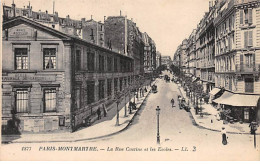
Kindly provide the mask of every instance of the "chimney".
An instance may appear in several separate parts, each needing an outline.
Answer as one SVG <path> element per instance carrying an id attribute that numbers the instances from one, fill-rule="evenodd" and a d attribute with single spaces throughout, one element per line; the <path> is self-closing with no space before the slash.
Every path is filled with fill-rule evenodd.
<path id="1" fill-rule="evenodd" d="M 84 22 L 85 22 L 86 19 L 85 18 L 81 18 L 81 21 Z"/>
<path id="2" fill-rule="evenodd" d="M 48 11 L 46 9 L 46 14 L 48 14 Z"/>
<path id="3" fill-rule="evenodd" d="M 93 15 L 91 15 L 91 20 L 93 20 Z"/>
<path id="4" fill-rule="evenodd" d="M 120 17 L 121 15 L 121 9 L 120 11 Z"/>
<path id="5" fill-rule="evenodd" d="M 13 14 L 12 14 L 14 18 L 16 16 L 16 12 L 15 11 L 16 5 L 14 4 L 14 0 L 13 1 L 12 6 L 12 10 Z"/>
<path id="6" fill-rule="evenodd" d="M 106 16 L 104 16 L 104 23 L 106 19 Z"/>
<path id="7" fill-rule="evenodd" d="M 69 19 L 70 17 L 71 16 L 67 15 L 66 18 Z"/>

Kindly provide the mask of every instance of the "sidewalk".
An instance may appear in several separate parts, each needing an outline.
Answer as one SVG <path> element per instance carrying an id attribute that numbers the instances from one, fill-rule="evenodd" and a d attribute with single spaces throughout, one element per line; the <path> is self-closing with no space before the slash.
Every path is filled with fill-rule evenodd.
<path id="1" fill-rule="evenodd" d="M 113 135 L 118 133 L 126 129 L 131 123 L 138 111 L 148 95 L 149 95 L 151 88 L 150 86 L 145 94 L 144 92 L 144 97 L 137 99 L 136 97 L 135 99 L 137 110 L 132 110 L 132 114 L 129 114 L 128 107 L 129 102 L 126 104 L 127 110 L 127 115 L 125 118 L 125 113 L 124 98 L 120 106 L 124 106 L 120 109 L 119 114 L 119 126 L 116 126 L 116 113 L 112 113 L 117 109 L 108 111 L 108 117 L 102 117 L 102 119 L 101 120 L 97 120 L 94 124 L 88 127 L 80 129 L 75 132 L 71 133 L 67 132 L 60 133 L 38 134 L 22 134 L 18 136 L 19 135 L 2 135 L 2 143 L 32 143 L 39 142 L 37 143 L 50 142 L 74 142 L 79 141 L 96 139 L 105 137 Z M 134 98 L 130 99 L 133 103 Z M 154 81 L 153 84 L 157 82 L 158 81 Z M 111 117 L 112 115 L 112 118 L 108 118 Z"/>
<path id="2" fill-rule="evenodd" d="M 225 127 L 227 133 L 240 134 L 250 134 L 250 132 L 249 123 L 245 123 L 241 124 L 238 122 L 232 123 L 234 124 L 228 123 L 224 124 L 223 121 L 224 120 L 217 120 L 217 118 L 216 116 L 218 112 L 216 108 L 215 108 L 210 104 L 205 104 L 207 103 L 202 104 L 202 109 L 203 117 L 199 116 L 201 115 L 196 115 L 195 112 L 194 106 L 190 103 L 191 110 L 190 111 L 191 114 L 195 121 L 197 125 L 206 129 L 214 131 L 221 131 L 222 127 Z M 182 97 L 184 97 L 186 101 L 190 99 L 186 96 L 186 95 L 185 91 L 183 89 L 179 84 L 178 87 L 182 95 Z M 258 136 L 260 133 L 260 128 L 257 129 L 256 133 Z"/>

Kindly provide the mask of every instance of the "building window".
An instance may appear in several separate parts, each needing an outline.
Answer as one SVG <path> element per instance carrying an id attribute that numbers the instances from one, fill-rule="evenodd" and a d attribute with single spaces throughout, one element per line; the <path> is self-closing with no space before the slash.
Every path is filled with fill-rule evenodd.
<path id="1" fill-rule="evenodd" d="M 245 110 L 244 111 L 244 120 L 249 120 L 249 110 L 247 109 Z"/>
<path id="2" fill-rule="evenodd" d="M 93 81 L 87 81 L 87 104 L 90 104 L 94 102 L 95 100 L 95 82 Z"/>
<path id="3" fill-rule="evenodd" d="M 56 89 L 44 89 L 44 112 L 55 112 L 56 110 Z"/>
<path id="4" fill-rule="evenodd" d="M 81 51 L 80 50 L 76 50 L 76 56 L 75 63 L 75 67 L 76 71 L 79 71 L 81 68 Z"/>
<path id="5" fill-rule="evenodd" d="M 16 91 L 16 95 L 15 99 L 16 103 L 16 112 L 19 113 L 24 113 L 28 112 L 28 89 L 17 89 Z"/>
<path id="6" fill-rule="evenodd" d="M 114 59 L 114 72 L 118 72 L 118 61 L 116 57 Z"/>
<path id="7" fill-rule="evenodd" d="M 99 71 L 103 72 L 104 70 L 104 56 L 100 55 L 99 58 Z"/>
<path id="8" fill-rule="evenodd" d="M 27 48 L 15 48 L 15 69 L 18 70 L 27 70 L 28 68 L 28 52 Z"/>
<path id="9" fill-rule="evenodd" d="M 247 8 L 243 10 L 242 8 L 240 11 L 240 24 L 250 24 L 254 23 L 251 21 L 253 21 L 252 17 L 253 19 L 252 14 L 253 14 L 252 9 L 253 8 Z"/>
<path id="10" fill-rule="evenodd" d="M 80 109 L 81 107 L 81 88 L 80 87 L 76 87 L 75 92 L 75 105 L 76 109 Z"/>
<path id="11" fill-rule="evenodd" d="M 118 90 L 118 78 L 115 78 L 114 81 L 114 92 L 116 93 Z"/>
<path id="12" fill-rule="evenodd" d="M 254 46 L 253 45 L 253 31 L 245 31 L 244 34 L 244 46 L 245 48 L 250 47 Z"/>
<path id="13" fill-rule="evenodd" d="M 120 79 L 120 91 L 122 91 L 123 85 L 123 79 Z"/>
<path id="14" fill-rule="evenodd" d="M 246 64 L 245 62 L 247 68 L 252 68 L 253 66 L 253 55 L 251 54 L 245 54 L 245 60 Z"/>
<path id="15" fill-rule="evenodd" d="M 45 70 L 50 69 L 56 69 L 56 49 L 54 48 L 45 48 L 43 49 L 44 61 L 44 68 Z"/>
<path id="16" fill-rule="evenodd" d="M 95 65 L 95 54 L 92 52 L 88 52 L 87 59 L 87 65 L 88 71 L 94 71 Z"/>
<path id="17" fill-rule="evenodd" d="M 245 78 L 245 92 L 252 93 L 254 93 L 254 78 L 252 78 L 248 77 L 250 78 Z"/>
<path id="18" fill-rule="evenodd" d="M 104 87 L 105 81 L 103 80 L 99 80 L 99 100 L 103 99 L 104 97 Z"/>
<path id="19" fill-rule="evenodd" d="M 107 57 L 107 68 L 110 73 L 112 70 L 112 57 Z"/>
<path id="20" fill-rule="evenodd" d="M 107 82 L 107 96 L 111 96 L 112 94 L 112 79 L 108 79 Z"/>

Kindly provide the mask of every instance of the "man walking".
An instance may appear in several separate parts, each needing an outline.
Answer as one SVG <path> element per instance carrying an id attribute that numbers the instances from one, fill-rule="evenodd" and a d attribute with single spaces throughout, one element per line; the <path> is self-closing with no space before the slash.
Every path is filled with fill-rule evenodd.
<path id="1" fill-rule="evenodd" d="M 171 102 L 173 108 L 174 106 L 174 99 L 172 97 Z"/>

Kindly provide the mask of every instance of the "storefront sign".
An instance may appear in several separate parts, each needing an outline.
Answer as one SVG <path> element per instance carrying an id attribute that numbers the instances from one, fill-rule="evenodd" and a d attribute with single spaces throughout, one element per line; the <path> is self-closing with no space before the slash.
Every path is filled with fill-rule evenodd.
<path id="1" fill-rule="evenodd" d="M 20 81 L 28 81 L 26 82 L 35 81 L 54 81 L 56 80 L 55 76 L 14 76 L 16 77 L 8 76 L 3 76 L 2 79 L 3 82 L 7 82 Z"/>

